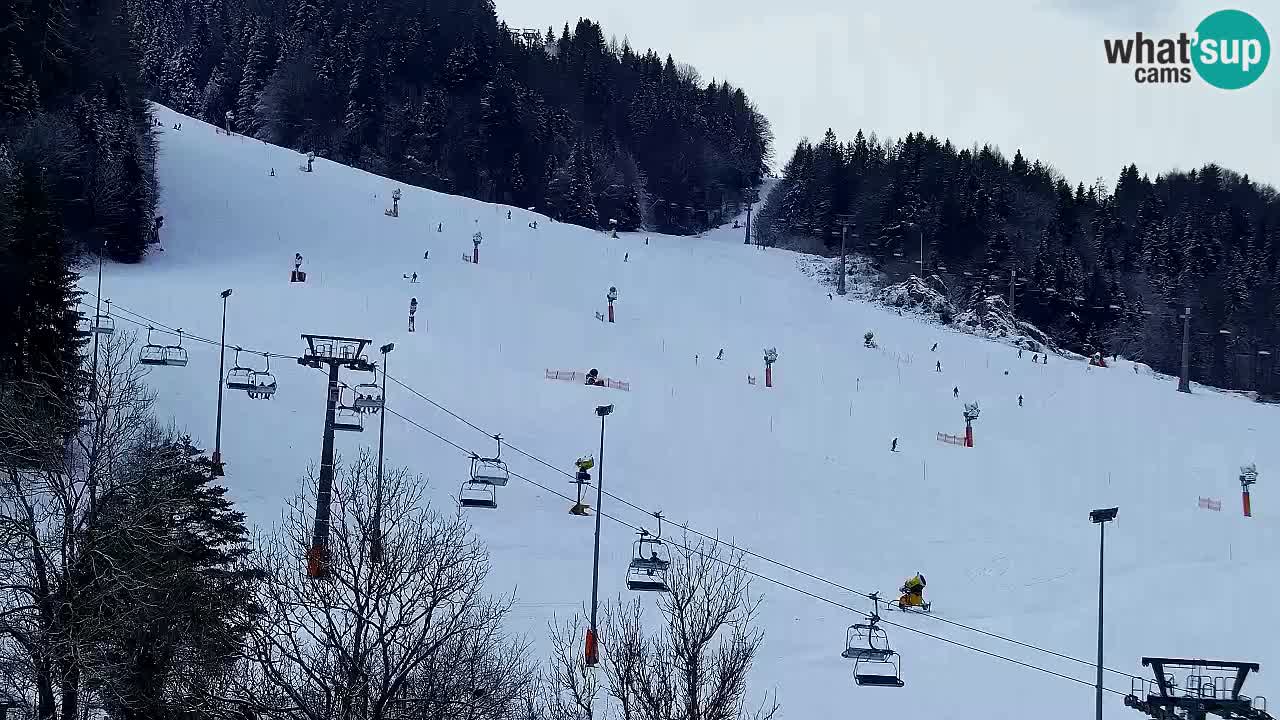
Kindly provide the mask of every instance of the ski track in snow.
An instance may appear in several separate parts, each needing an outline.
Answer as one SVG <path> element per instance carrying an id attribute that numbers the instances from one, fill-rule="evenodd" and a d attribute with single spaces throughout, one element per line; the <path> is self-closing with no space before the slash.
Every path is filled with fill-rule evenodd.
<path id="1" fill-rule="evenodd" d="M 1171 381 L 1134 374 L 1128 361 L 1086 373 L 1084 363 L 1060 357 L 1038 366 L 1009 348 L 853 299 L 831 299 L 794 253 L 743 246 L 741 229 L 712 230 L 699 239 L 629 232 L 616 239 L 531 213 L 417 189 L 317 158 L 314 174 L 299 172 L 303 155 L 246 138 L 217 135 L 211 126 L 158 107 L 164 248 L 136 266 L 108 265 L 102 294 L 128 309 L 205 337 L 218 337 L 222 288 L 235 288 L 227 309 L 228 345 L 301 354 L 300 332 L 368 337 L 377 345 L 394 340 L 389 373 L 467 419 L 567 471 L 582 452 L 597 452 L 596 404 L 613 403 L 603 464 L 605 489 L 665 514 L 668 538 L 684 523 L 852 588 L 891 595 L 905 577 L 922 570 L 937 614 L 1087 660 L 1094 657 L 1098 534 L 1088 510 L 1118 504 L 1119 518 L 1107 528 L 1107 665 L 1141 676 L 1141 655 L 1183 655 L 1263 662 L 1245 693 L 1264 695 L 1278 684 L 1267 665 L 1279 647 L 1276 503 L 1270 488 L 1280 469 L 1280 411 L 1220 393 L 1177 394 Z M 853 613 L 759 580 L 766 638 L 752 676 L 753 695 L 777 689 L 785 717 L 1026 718 L 1075 718 L 1092 711 L 1093 689 L 890 627 L 890 640 L 901 653 L 905 689 L 856 688 L 840 650 Z M 570 516 L 562 499 L 515 479 L 498 491 L 500 510 L 466 512 L 492 554 L 491 591 L 519 593 L 510 624 L 546 651 L 546 621 L 571 614 L 589 601 L 592 521 Z M 285 360 L 276 360 L 280 391 L 267 403 L 227 391 L 222 442 L 229 489 L 254 523 L 273 523 L 321 446 L 324 377 Z M 217 351 L 189 340 L 190 366 L 152 371 L 160 408 L 211 449 L 215 423 Z M 465 456 L 389 414 L 386 458 L 429 477 L 433 505 L 448 514 L 469 465 Z M 1093 682 L 1093 668 L 979 636 L 930 618 L 888 613 L 888 619 Z M 494 442 L 392 384 L 387 405 L 467 448 L 488 453 Z M 620 594 L 633 535 L 606 521 L 602 549 L 602 596 Z M 749 568 L 861 610 L 870 604 L 858 597 L 753 559 Z M 630 393 L 544 380 L 543 369 L 590 369 L 631 382 Z M 981 403 L 972 450 L 938 443 L 935 433 L 963 434 L 962 402 Z M 568 494 L 568 479 L 507 450 L 512 470 Z M 1237 467 L 1258 464 L 1253 519 L 1241 518 Z M 377 444 L 376 421 L 364 434 L 339 433 L 337 450 L 347 456 Z M 611 284 L 619 288 L 616 325 L 595 321 Z M 761 348 L 777 346 L 774 389 L 765 389 Z M 606 511 L 650 528 L 653 519 L 606 499 Z M 461 262 L 477 229 L 484 235 L 479 266 Z M 306 284 L 288 283 L 294 252 L 303 253 Z M 419 299 L 418 333 L 405 332 L 409 297 Z M 383 215 L 395 187 L 404 189 L 398 219 Z M 1199 495 L 1223 500 L 1220 514 L 1197 508 Z M 1129 678 L 1107 673 L 1106 686 L 1127 693 Z M 1108 714 L 1133 713 L 1108 693 Z M 866 330 L 875 330 L 879 351 L 861 347 Z M 349 385 L 369 379 L 344 372 Z"/>

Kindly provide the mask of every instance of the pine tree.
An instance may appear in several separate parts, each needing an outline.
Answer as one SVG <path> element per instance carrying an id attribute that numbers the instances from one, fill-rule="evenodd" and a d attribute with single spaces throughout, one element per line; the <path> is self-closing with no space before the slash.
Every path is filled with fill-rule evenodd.
<path id="1" fill-rule="evenodd" d="M 39 90 L 33 78 L 27 75 L 17 54 L 10 48 L 6 56 L 0 59 L 0 123 L 8 124 L 35 111 L 39 105 Z"/>
<path id="2" fill-rule="evenodd" d="M 75 427 L 79 395 L 83 386 L 76 370 L 80 363 L 79 352 L 86 341 L 76 333 L 76 306 L 80 296 L 64 250 L 64 234 L 41 170 L 28 165 L 20 168 L 14 184 L 10 207 L 12 218 L 9 238 L 0 245 L 0 353 L 0 385 L 18 389 L 25 381 L 40 380 L 51 390 L 56 400 L 39 414 L 43 417 L 53 417 L 56 427 L 49 437 L 65 437 Z"/>
<path id="3" fill-rule="evenodd" d="M 95 580 L 86 593 L 96 611 L 91 638 L 94 660 L 112 691 L 103 694 L 113 715 L 129 718 L 164 718 L 176 697 L 191 706 L 202 705 L 194 700 L 210 700 L 214 682 L 231 667 L 239 652 L 253 614 L 253 588 L 262 575 L 241 563 L 251 554 L 245 518 L 227 498 L 227 488 L 212 484 L 212 462 L 192 446 L 188 437 L 161 438 L 131 452 L 122 480 L 104 497 L 93 531 L 94 552 L 82 561 Z"/>
<path id="4" fill-rule="evenodd" d="M 599 227 L 599 217 L 591 191 L 590 163 L 584 143 L 579 143 L 570 159 L 569 168 L 569 182 L 567 190 L 566 205 L 562 219 L 567 222 L 594 229 Z"/>
<path id="5" fill-rule="evenodd" d="M 270 71 L 270 52 L 268 30 L 265 22 L 256 22 L 253 26 L 247 45 L 245 58 L 241 78 L 237 89 L 235 111 L 236 127 L 231 129 L 252 137 L 259 127 L 256 111 L 260 92 Z M 222 124 L 222 119 L 218 118 L 218 124 Z"/>

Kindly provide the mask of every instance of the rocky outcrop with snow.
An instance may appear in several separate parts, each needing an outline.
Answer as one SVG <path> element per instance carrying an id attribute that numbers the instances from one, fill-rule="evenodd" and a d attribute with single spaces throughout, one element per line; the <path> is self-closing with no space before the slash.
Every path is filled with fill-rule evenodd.
<path id="1" fill-rule="evenodd" d="M 967 309 L 957 314 L 952 324 L 958 329 L 979 336 L 1011 342 L 1016 346 L 1035 352 L 1043 351 L 1046 347 L 1056 351 L 1060 350 L 1048 335 L 1033 325 L 1019 320 L 1009 311 L 1009 306 L 1002 295 L 990 295 L 974 303 Z"/>
<path id="2" fill-rule="evenodd" d="M 955 314 L 955 309 L 947 298 L 948 292 L 946 285 L 937 275 L 931 275 L 926 280 L 912 274 L 906 281 L 887 286 L 880 291 L 877 300 L 884 305 L 904 310 L 909 310 L 930 315 L 944 323 L 950 322 Z"/>

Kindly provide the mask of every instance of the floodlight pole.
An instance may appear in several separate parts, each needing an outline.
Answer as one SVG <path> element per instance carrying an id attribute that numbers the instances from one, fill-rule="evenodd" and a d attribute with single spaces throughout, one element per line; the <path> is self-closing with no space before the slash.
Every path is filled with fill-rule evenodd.
<path id="1" fill-rule="evenodd" d="M 1097 670 L 1095 690 L 1096 720 L 1102 720 L 1103 683 L 1104 619 L 1104 579 L 1105 551 L 1105 523 L 1114 520 L 1118 513 L 1118 508 L 1096 509 L 1089 514 L 1092 522 L 1099 525 L 1100 531 L 1099 560 L 1097 654 Z"/>
<path id="2" fill-rule="evenodd" d="M 103 262 L 103 256 L 105 252 L 105 239 L 100 244 L 98 256 L 97 288 L 95 298 L 95 316 L 91 327 L 93 331 L 93 356 L 90 381 L 90 398 L 96 409 L 97 390 L 98 384 L 97 371 L 99 348 L 99 334 L 97 328 L 100 327 Z"/>
<path id="3" fill-rule="evenodd" d="M 225 355 L 225 338 L 227 299 L 233 293 L 232 289 L 228 288 L 221 293 L 222 303 L 222 320 L 220 346 L 220 355 L 218 379 L 218 396 L 215 439 L 215 447 L 212 457 L 213 469 L 212 473 L 214 477 L 224 476 L 224 469 L 220 449 L 220 441 L 222 422 L 224 384 L 223 379 Z"/>
<path id="4" fill-rule="evenodd" d="M 389 354 L 395 348 L 394 343 L 388 343 L 379 348 L 383 356 L 382 373 L 382 403 L 380 409 L 379 443 L 378 450 L 377 481 L 375 492 L 375 503 L 370 554 L 370 562 L 375 563 L 381 562 L 383 554 L 383 542 L 381 526 L 383 479 L 383 469 L 386 405 L 386 387 L 388 360 Z"/>
<path id="5" fill-rule="evenodd" d="M 1190 327 L 1191 307 L 1186 307 L 1185 312 L 1182 318 L 1184 322 L 1182 346 L 1181 371 L 1178 388 L 1178 392 L 1191 393 L 1189 381 L 1189 349 Z"/>
<path id="6" fill-rule="evenodd" d="M 601 424 L 600 429 L 599 460 L 597 474 L 597 499 L 594 538 L 593 573 L 590 621 L 586 643 L 585 661 L 588 666 L 596 666 L 598 662 L 598 639 L 597 622 L 599 567 L 603 491 L 603 469 L 605 426 L 605 418 L 614 411 L 613 405 L 597 406 L 595 413 L 600 417 Z"/>

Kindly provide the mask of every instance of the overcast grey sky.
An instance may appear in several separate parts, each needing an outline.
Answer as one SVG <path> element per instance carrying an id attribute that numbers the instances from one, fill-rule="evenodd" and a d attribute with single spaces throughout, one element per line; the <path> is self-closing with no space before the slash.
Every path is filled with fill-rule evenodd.
<path id="1" fill-rule="evenodd" d="M 1232 0 L 1226 4 L 1187 0 L 879 0 L 497 0 L 499 15 L 513 27 L 561 28 L 585 15 L 603 24 L 606 33 L 696 66 L 705 80 L 724 79 L 744 88 L 772 123 L 776 135 L 774 166 L 781 168 L 802 136 L 818 140 L 829 126 L 846 140 L 859 128 L 895 138 L 917 129 L 967 145 L 990 141 L 1011 156 L 1016 149 L 1054 165 L 1071 181 L 1089 184 L 1100 176 L 1113 187 L 1121 165 L 1136 161 L 1141 171 L 1154 175 L 1171 168 L 1188 169 L 1213 161 L 1280 187 L 1280 3 L 1275 0 Z M 1135 31 L 1162 36 L 1192 31 L 1207 14 L 1228 7 L 1251 12 L 1269 30 L 1274 57 L 1260 80 L 1242 90 L 1220 91 L 1194 78 L 1192 84 L 1138 85 L 1130 68 L 1106 65 L 1102 42 L 1105 37 L 1131 37 Z"/>

